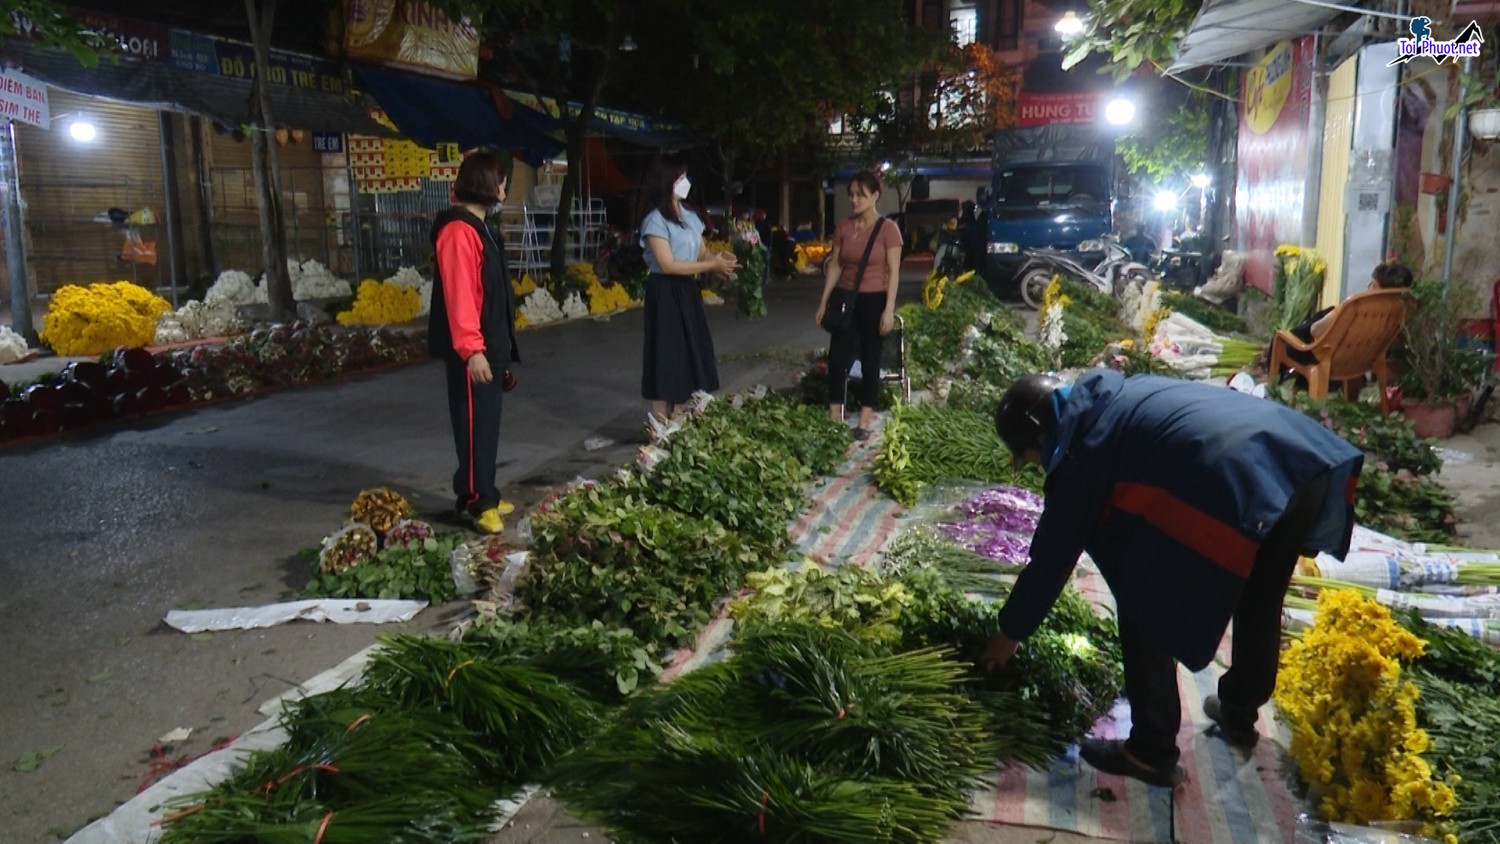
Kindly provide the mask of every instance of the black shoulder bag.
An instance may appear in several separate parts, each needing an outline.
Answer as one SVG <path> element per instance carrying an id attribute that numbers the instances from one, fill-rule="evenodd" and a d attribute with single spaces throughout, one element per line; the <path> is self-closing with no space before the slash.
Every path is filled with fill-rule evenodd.
<path id="1" fill-rule="evenodd" d="M 836 287 L 830 294 L 821 323 L 822 327 L 831 334 L 840 334 L 853 330 L 855 326 L 854 305 L 865 270 L 885 219 L 883 217 L 878 219 L 871 232 L 870 237 L 856 272 L 856 280 L 853 290 L 846 290 Z"/>

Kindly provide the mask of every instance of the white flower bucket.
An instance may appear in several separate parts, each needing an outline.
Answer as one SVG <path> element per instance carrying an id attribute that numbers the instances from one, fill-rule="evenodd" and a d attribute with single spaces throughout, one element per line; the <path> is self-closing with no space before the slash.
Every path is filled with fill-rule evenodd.
<path id="1" fill-rule="evenodd" d="M 1470 131 L 1473 136 L 1482 140 L 1492 140 L 1500 138 L 1500 108 L 1472 109 L 1468 118 Z"/>

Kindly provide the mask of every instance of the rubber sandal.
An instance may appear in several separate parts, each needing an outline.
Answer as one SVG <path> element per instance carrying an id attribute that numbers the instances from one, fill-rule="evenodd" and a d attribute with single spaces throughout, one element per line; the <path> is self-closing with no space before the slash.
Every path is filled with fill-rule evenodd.
<path id="1" fill-rule="evenodd" d="M 1126 755 L 1124 742 L 1119 740 L 1085 739 L 1080 743 L 1080 757 L 1097 770 L 1136 779 L 1152 786 L 1174 788 L 1185 778 L 1185 770 L 1180 766 L 1174 765 L 1169 768 L 1153 768 L 1142 765 Z"/>

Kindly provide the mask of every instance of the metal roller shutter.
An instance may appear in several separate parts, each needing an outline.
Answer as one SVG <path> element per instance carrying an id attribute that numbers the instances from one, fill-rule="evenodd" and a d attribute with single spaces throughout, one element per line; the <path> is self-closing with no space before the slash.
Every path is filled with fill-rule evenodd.
<path id="1" fill-rule="evenodd" d="M 207 156 L 213 188 L 213 238 L 216 258 L 222 269 L 240 269 L 254 276 L 263 270 L 258 205 L 251 163 L 251 143 L 247 140 L 235 140 L 232 135 L 210 130 Z M 324 193 L 324 157 L 313 150 L 310 135 L 306 135 L 301 142 L 277 147 L 284 204 L 288 257 L 299 261 L 316 260 L 339 273 L 336 224 L 331 226 Z"/>
<path id="2" fill-rule="evenodd" d="M 50 131 L 17 124 L 16 130 L 21 190 L 26 207 L 28 261 L 33 269 L 37 294 L 49 294 L 65 284 L 127 279 L 155 289 L 166 279 L 166 241 L 164 224 L 142 226 L 137 230 L 144 241 L 160 241 L 158 265 L 120 260 L 126 232 L 118 226 L 94 219 L 108 208 L 117 207 L 130 212 L 149 207 L 159 220 L 163 219 L 161 146 L 158 113 L 152 109 L 79 95 L 53 88 L 49 95 L 53 123 Z M 68 130 L 75 118 L 85 118 L 97 128 L 97 137 L 90 143 L 74 141 Z"/>

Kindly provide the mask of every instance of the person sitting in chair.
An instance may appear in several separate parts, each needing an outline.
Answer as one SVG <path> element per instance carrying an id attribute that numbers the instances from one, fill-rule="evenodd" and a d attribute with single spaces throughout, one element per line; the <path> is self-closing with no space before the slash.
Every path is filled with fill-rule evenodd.
<path id="1" fill-rule="evenodd" d="M 1413 281 L 1413 275 L 1410 269 L 1397 261 L 1388 261 L 1377 265 L 1373 270 L 1370 283 L 1364 292 L 1353 294 L 1347 301 L 1351 301 L 1371 291 L 1411 288 Z M 1304 343 L 1310 343 L 1325 334 L 1331 326 L 1334 307 L 1329 307 L 1320 310 L 1288 331 Z M 1285 350 L 1287 356 L 1298 363 L 1310 364 L 1314 362 L 1312 354 L 1289 347 Z"/>

